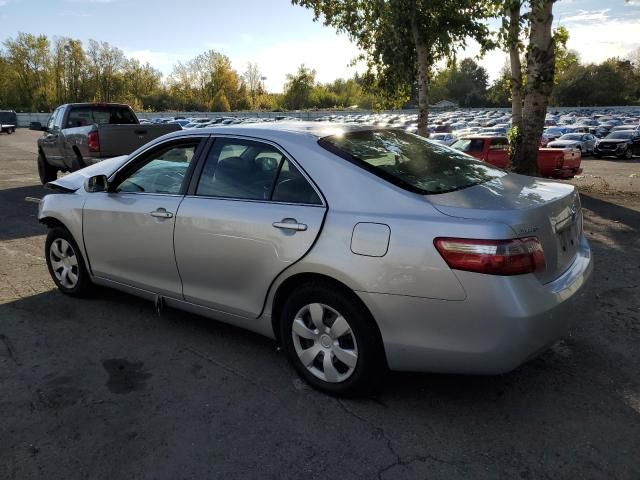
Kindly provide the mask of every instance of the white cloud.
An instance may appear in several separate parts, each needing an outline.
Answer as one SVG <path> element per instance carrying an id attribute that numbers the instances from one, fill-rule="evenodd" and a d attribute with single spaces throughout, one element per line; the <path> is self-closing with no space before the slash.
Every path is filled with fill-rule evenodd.
<path id="1" fill-rule="evenodd" d="M 256 62 L 267 79 L 264 84 L 267 90 L 273 92 L 281 92 L 286 81 L 286 74 L 295 73 L 301 64 L 316 70 L 317 74 L 316 79 L 322 83 L 330 82 L 338 78 L 351 78 L 355 73 L 364 71 L 364 66 L 349 67 L 350 62 L 359 54 L 357 47 L 345 37 L 337 35 L 328 39 L 310 39 L 297 42 L 285 42 L 267 46 L 259 46 L 251 52 L 251 56 L 232 58 L 232 62 L 236 70 L 241 73 L 246 69 L 247 61 Z"/>
<path id="2" fill-rule="evenodd" d="M 600 22 L 605 21 L 609 19 L 608 13 L 612 9 L 606 8 L 607 9 L 595 10 L 578 10 L 576 14 L 565 17 L 560 16 L 558 20 L 568 24 L 576 24 L 592 22 Z"/>
<path id="3" fill-rule="evenodd" d="M 581 61 L 585 63 L 598 63 L 612 57 L 624 57 L 630 52 L 640 47 L 640 18 L 609 19 L 596 22 L 588 22 L 584 24 L 577 24 L 567 25 L 569 32 L 568 48 L 577 51 L 580 55 Z M 605 36 L 593 33 L 597 32 L 606 32 Z"/>
<path id="4" fill-rule="evenodd" d="M 193 57 L 189 56 L 184 56 L 176 53 L 172 53 L 148 50 L 131 50 L 123 49 L 124 53 L 126 57 L 136 59 L 143 63 L 149 63 L 152 67 L 161 71 L 166 76 L 172 71 L 173 65 L 179 61 L 183 61 Z"/>

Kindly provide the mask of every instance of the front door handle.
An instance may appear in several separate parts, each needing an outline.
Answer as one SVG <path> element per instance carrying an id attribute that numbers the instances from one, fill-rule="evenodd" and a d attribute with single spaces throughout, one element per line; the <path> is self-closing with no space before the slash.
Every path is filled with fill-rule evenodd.
<path id="1" fill-rule="evenodd" d="M 276 228 L 285 230 L 302 231 L 306 231 L 308 227 L 306 224 L 298 223 L 297 220 L 290 218 L 286 218 L 281 221 L 272 223 L 272 226 Z"/>
<path id="2" fill-rule="evenodd" d="M 158 208 L 158 209 L 152 212 L 150 212 L 150 215 L 157 218 L 165 218 L 165 219 L 173 217 L 173 213 L 166 211 L 166 209 L 162 208 Z"/>

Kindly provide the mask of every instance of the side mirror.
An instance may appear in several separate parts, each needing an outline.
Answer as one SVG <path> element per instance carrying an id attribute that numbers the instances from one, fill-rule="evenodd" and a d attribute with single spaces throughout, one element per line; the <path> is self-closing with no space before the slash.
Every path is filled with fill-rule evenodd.
<path id="1" fill-rule="evenodd" d="M 30 130 L 41 131 L 45 131 L 47 127 L 43 127 L 41 123 L 39 122 L 31 122 L 29 128 Z"/>
<path id="2" fill-rule="evenodd" d="M 98 175 L 87 178 L 84 184 L 84 187 L 87 192 L 95 193 L 96 192 L 103 192 L 107 191 L 108 187 L 108 178 L 104 175 Z"/>

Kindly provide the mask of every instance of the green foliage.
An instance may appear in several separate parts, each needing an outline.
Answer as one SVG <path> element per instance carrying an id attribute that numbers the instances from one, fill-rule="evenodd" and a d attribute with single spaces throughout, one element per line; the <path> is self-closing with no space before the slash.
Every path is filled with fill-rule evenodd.
<path id="1" fill-rule="evenodd" d="M 331 25 L 341 32 L 347 33 L 363 52 L 362 59 L 366 61 L 368 78 L 376 80 L 369 83 L 373 91 L 385 94 L 380 98 L 387 103 L 393 103 L 394 99 L 403 98 L 417 83 L 418 101 L 420 108 L 420 120 L 419 131 L 425 135 L 430 79 L 434 65 L 441 59 L 453 58 L 457 49 L 465 46 L 468 38 L 473 38 L 484 44 L 488 37 L 488 28 L 484 20 L 489 14 L 485 1 L 471 0 L 397 0 L 375 1 L 349 0 L 292 0 L 292 3 L 312 9 L 316 20 L 322 18 L 325 25 Z"/>
<path id="2" fill-rule="evenodd" d="M 488 75 L 485 69 L 477 64 L 472 58 L 467 58 L 458 63 L 454 63 L 450 66 L 442 70 L 435 75 L 431 85 L 431 99 L 433 103 L 446 99 L 453 101 L 462 107 L 478 107 L 487 105 L 489 103 L 488 96 Z"/>

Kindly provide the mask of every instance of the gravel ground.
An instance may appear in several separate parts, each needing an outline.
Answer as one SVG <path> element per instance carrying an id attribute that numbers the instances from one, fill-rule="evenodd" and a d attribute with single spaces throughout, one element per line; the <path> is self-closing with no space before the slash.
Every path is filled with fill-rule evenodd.
<path id="1" fill-rule="evenodd" d="M 640 162 L 585 160 L 583 178 L 575 180 L 584 189 L 585 227 L 595 255 L 595 274 L 576 313 L 571 336 L 513 373 L 491 377 L 391 373 L 384 390 L 375 399 L 337 400 L 308 389 L 298 378 L 270 340 L 212 321 L 171 310 L 158 317 L 147 302 L 110 290 L 102 290 L 91 300 L 65 298 L 54 289 L 43 258 L 44 229 L 36 222 L 36 205 L 24 202 L 24 196 L 42 196 L 35 167 L 35 133 L 20 129 L 14 136 L 0 135 L 0 324 L 0 479 L 90 479 L 315 478 L 446 479 L 467 478 L 640 479 L 640 191 L 630 175 L 640 172 Z M 589 187 L 589 175 L 601 177 L 611 188 Z"/>

